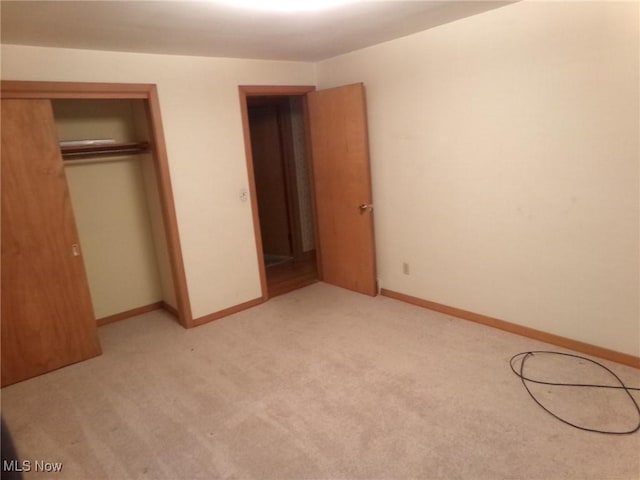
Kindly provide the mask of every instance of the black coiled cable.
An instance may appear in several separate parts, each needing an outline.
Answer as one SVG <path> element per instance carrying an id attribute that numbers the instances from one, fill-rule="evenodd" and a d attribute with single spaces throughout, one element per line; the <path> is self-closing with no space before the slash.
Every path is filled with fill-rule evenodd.
<path id="1" fill-rule="evenodd" d="M 623 435 L 632 434 L 640 430 L 640 408 L 634 397 L 631 395 L 631 391 L 640 391 L 639 387 L 628 387 L 624 383 L 613 371 L 601 363 L 579 355 L 550 351 L 529 351 L 519 353 L 513 356 L 510 360 L 510 365 L 511 369 L 521 380 L 524 387 L 532 398 L 541 408 L 554 417 L 564 423 L 580 430 L 605 434 L 618 435 Z M 637 424 L 633 428 L 623 431 L 612 431 L 590 428 L 574 424 L 562 418 L 544 406 L 531 391 L 527 383 L 528 382 L 545 385 L 565 387 L 599 388 L 608 389 L 624 390 L 635 408 L 638 416 Z M 524 366 L 527 359 L 531 357 L 540 354 L 555 355 L 574 358 L 587 361 L 598 366 L 615 378 L 619 385 L 592 384 L 574 383 L 552 382 L 530 378 L 524 375 Z M 521 358 L 519 371 L 514 366 L 514 362 Z"/>

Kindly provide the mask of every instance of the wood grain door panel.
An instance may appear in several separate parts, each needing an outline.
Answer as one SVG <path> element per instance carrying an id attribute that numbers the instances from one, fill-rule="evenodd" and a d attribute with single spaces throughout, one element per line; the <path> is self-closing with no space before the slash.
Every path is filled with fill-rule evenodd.
<path id="1" fill-rule="evenodd" d="M 82 256 L 74 254 L 74 245 L 80 245 L 55 129 L 52 108 L 49 100 L 4 100 L 2 101 L 1 176 L 2 198 L 1 242 L 1 286 L 2 302 L 1 306 L 2 386 L 7 385 L 101 354 L 96 324 Z"/>
<path id="2" fill-rule="evenodd" d="M 373 210 L 362 211 L 359 207 L 363 204 L 372 205 L 372 196 L 365 95 L 362 83 L 308 93 L 308 102 L 313 172 L 316 200 L 317 225 L 322 276 L 325 282 L 369 295 L 377 295 Z"/>

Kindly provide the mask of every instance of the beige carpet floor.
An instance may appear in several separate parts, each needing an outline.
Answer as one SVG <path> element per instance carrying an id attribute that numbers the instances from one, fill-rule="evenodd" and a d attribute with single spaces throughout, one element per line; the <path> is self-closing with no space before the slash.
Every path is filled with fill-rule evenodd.
<path id="1" fill-rule="evenodd" d="M 271 300 L 247 311 L 186 331 L 160 311 L 100 328 L 103 356 L 2 389 L 2 410 L 23 459 L 64 463 L 62 472 L 45 475 L 28 474 L 26 478 L 75 479 L 429 479 L 640 479 L 640 435 L 610 436 L 580 431 L 564 425 L 538 408 L 509 368 L 509 357 L 521 351 L 558 348 L 382 297 L 370 298 L 320 283 Z M 538 386 L 536 392 L 573 420 L 605 428 L 624 428 L 637 420 L 623 392 L 573 392 Z M 587 380 L 600 374 L 587 366 L 557 365 L 548 359 L 538 365 L 535 358 L 527 361 L 527 372 Z M 629 385 L 640 385 L 640 371 L 606 362 Z"/>

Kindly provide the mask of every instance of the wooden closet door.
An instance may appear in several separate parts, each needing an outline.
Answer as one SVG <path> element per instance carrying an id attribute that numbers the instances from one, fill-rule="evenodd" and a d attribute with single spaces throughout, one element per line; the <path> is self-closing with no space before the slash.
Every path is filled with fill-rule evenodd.
<path id="1" fill-rule="evenodd" d="M 1 314 L 1 382 L 4 386 L 101 354 L 97 329 L 73 214 L 55 127 L 50 100 L 25 100 L 3 99 L 1 107 L 2 122 L 1 145 Z"/>

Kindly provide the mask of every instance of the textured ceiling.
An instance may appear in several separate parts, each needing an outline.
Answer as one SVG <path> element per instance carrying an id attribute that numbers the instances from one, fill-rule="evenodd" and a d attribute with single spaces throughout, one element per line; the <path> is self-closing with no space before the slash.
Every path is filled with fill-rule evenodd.
<path id="1" fill-rule="evenodd" d="M 317 61 L 410 34 L 501 6 L 513 2 L 467 1 L 357 1 L 322 11 L 290 13 L 256 12 L 210 1 L 1 1 L 0 6 L 2 43 L 103 50 L 205 56 L 311 61 Z"/>

